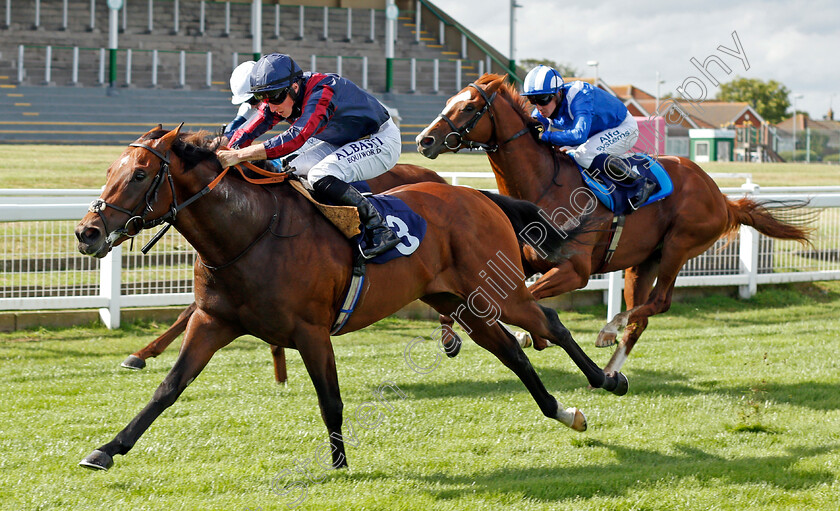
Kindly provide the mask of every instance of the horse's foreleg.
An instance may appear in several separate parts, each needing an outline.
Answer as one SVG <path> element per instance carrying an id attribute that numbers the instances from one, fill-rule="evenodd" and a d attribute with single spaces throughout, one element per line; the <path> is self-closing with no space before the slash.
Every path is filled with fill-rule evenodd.
<path id="1" fill-rule="evenodd" d="M 154 394 L 150 402 L 141 411 L 113 440 L 94 451 L 80 462 L 81 466 L 94 469 L 107 470 L 113 463 L 113 456 L 117 454 L 126 454 L 157 417 L 167 408 L 172 405 L 186 388 L 196 377 L 206 365 L 216 351 L 229 343 L 238 336 L 239 332 L 226 323 L 214 319 L 198 309 L 190 319 L 181 352 L 176 362 Z"/>
<path id="2" fill-rule="evenodd" d="M 625 270 L 625 282 L 624 297 L 629 311 L 646 302 L 650 294 L 653 283 L 656 277 L 659 261 L 658 256 L 649 259 L 641 264 Z M 648 318 L 641 318 L 635 323 L 626 324 L 623 337 L 605 368 L 605 372 L 619 371 L 626 359 L 628 351 L 627 346 L 633 346 L 644 331 L 648 323 Z M 603 337 L 599 334 L 598 341 L 602 341 Z M 596 341 L 596 346 L 601 346 Z"/>
<path id="3" fill-rule="evenodd" d="M 599 336 L 604 335 L 606 330 L 617 331 L 621 328 L 628 328 L 625 336 L 607 366 L 610 370 L 619 371 L 639 337 L 646 327 L 650 316 L 666 312 L 670 307 L 674 287 L 677 275 L 687 259 L 686 254 L 682 253 L 677 254 L 666 246 L 664 250 L 658 273 L 656 277 L 656 284 L 645 302 L 619 314 L 609 323 L 602 330 Z"/>
<path id="4" fill-rule="evenodd" d="M 287 374 L 285 352 L 283 347 L 271 345 L 270 347 L 273 360 L 275 379 L 277 383 L 285 383 L 287 380 Z"/>
<path id="5" fill-rule="evenodd" d="M 120 365 L 126 369 L 139 370 L 145 367 L 145 360 L 160 355 L 185 329 L 190 317 L 196 309 L 196 303 L 194 302 L 181 312 L 173 325 L 147 346 L 131 355 Z"/>
<path id="6" fill-rule="evenodd" d="M 340 394 L 333 350 L 330 340 L 328 329 L 312 325 L 298 326 L 293 335 L 301 357 L 313 383 L 318 397 L 322 418 L 327 428 L 332 454 L 332 468 L 340 468 L 348 466 L 342 435 L 343 405 Z M 356 433 L 351 431 L 351 437 Z"/>

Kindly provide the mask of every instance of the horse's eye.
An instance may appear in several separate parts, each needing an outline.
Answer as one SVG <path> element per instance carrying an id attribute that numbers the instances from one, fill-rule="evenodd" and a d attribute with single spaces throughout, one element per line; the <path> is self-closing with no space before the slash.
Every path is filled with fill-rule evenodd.
<path id="1" fill-rule="evenodd" d="M 464 112 L 473 112 L 475 109 L 475 107 L 471 104 L 467 104 L 463 109 Z"/>
<path id="2" fill-rule="evenodd" d="M 136 170 L 133 176 L 132 177 L 132 181 L 136 181 L 138 182 L 144 180 L 146 177 L 146 172 L 142 170 Z"/>

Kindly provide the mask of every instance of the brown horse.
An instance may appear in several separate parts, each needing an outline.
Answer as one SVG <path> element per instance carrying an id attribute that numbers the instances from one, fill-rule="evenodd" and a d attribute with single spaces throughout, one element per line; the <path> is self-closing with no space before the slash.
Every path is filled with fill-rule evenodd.
<path id="1" fill-rule="evenodd" d="M 445 180 L 432 170 L 421 166 L 406 164 L 397 164 L 388 172 L 366 181 L 372 192 L 378 194 L 400 185 L 424 182 L 435 182 L 447 184 Z M 185 330 L 190 317 L 197 306 L 193 303 L 179 314 L 175 322 L 163 333 L 145 347 L 130 355 L 120 365 L 125 368 L 135 370 L 143 369 L 146 365 L 146 359 L 157 357 Z M 270 346 L 273 361 L 275 380 L 279 383 L 286 383 L 287 377 L 285 354 L 283 347 Z M 449 349 L 446 353 L 453 353 Z"/>
<path id="2" fill-rule="evenodd" d="M 333 467 L 347 465 L 341 433 L 343 411 L 329 331 L 351 280 L 354 246 L 301 195 L 288 185 L 258 186 L 227 175 L 200 135 L 180 135 L 178 129 L 169 132 L 155 128 L 129 147 L 108 169 L 106 187 L 75 230 L 81 253 L 102 258 L 112 247 L 143 228 L 169 220 L 199 254 L 194 267 L 196 309 L 189 320 L 178 359 L 145 407 L 117 436 L 81 461 L 82 466 L 105 470 L 113 464 L 113 455 L 127 453 L 147 428 L 196 378 L 215 352 L 242 335 L 251 334 L 274 346 L 297 349 L 313 382 L 332 446 Z M 593 387 L 604 388 L 620 395 L 627 392 L 627 381 L 622 374 L 607 375 L 580 349 L 553 310 L 540 306 L 524 285 L 515 228 L 518 222 L 539 219 L 539 208 L 530 203 L 500 196 L 491 197 L 474 190 L 435 183 L 420 183 L 389 191 L 427 220 L 426 236 L 412 255 L 367 268 L 365 288 L 352 316 L 338 334 L 353 332 L 383 318 L 415 299 L 421 299 L 443 314 L 454 315 L 477 343 L 495 355 L 520 378 L 544 414 L 582 432 L 586 427 L 585 417 L 575 408 L 564 409 L 545 388 L 517 342 L 495 320 L 507 321 L 563 347 Z M 506 275 L 505 288 L 493 298 L 493 308 L 487 295 L 477 296 L 489 267 L 502 258 L 517 277 Z"/>
<path id="3" fill-rule="evenodd" d="M 534 202 L 547 212 L 558 229 L 581 212 L 589 214 L 599 227 L 577 240 L 575 255 L 557 264 L 540 256 L 540 251 L 526 246 L 523 251 L 523 264 L 530 272 L 544 274 L 529 288 L 537 299 L 559 295 L 585 286 L 591 274 L 626 269 L 624 297 L 628 308 L 620 313 L 601 330 L 595 345 L 602 347 L 613 345 L 620 329 L 624 328 L 624 336 L 604 371 L 619 371 L 636 342 L 648 324 L 648 317 L 669 310 L 676 276 L 686 261 L 702 253 L 721 237 L 747 225 L 770 237 L 808 242 L 808 231 L 798 226 L 802 221 L 782 222 L 762 205 L 746 198 L 730 202 L 711 178 L 695 163 L 685 158 L 665 156 L 658 159 L 673 180 L 674 192 L 667 198 L 644 207 L 627 216 L 620 241 L 610 259 L 607 255 L 612 237 L 613 214 L 596 200 L 586 186 L 573 160 L 528 134 L 535 121 L 529 116 L 531 108 L 502 75 L 486 74 L 448 101 L 442 113 L 417 136 L 418 151 L 429 158 L 465 147 L 480 147 L 486 150 L 501 194 Z M 542 348 L 546 344 L 535 338 L 535 347 Z M 451 324 L 451 320 L 441 317 L 442 324 Z"/>

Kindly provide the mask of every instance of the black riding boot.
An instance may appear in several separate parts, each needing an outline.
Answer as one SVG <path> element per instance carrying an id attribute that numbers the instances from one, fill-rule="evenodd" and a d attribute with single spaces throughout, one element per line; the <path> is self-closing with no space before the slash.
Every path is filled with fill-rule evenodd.
<path id="1" fill-rule="evenodd" d="M 338 204 L 355 206 L 358 210 L 361 222 L 366 226 L 366 237 L 368 241 L 368 248 L 362 252 L 366 260 L 379 255 L 400 244 L 401 240 L 391 229 L 384 224 L 384 220 L 368 199 L 352 186 L 332 176 L 326 176 L 316 182 L 313 186 L 315 190 L 326 198 Z"/>

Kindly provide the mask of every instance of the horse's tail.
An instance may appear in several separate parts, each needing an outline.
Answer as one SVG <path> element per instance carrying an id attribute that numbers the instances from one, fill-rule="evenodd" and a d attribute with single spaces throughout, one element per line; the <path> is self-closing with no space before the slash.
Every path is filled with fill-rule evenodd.
<path id="1" fill-rule="evenodd" d="M 768 201 L 760 203 L 748 198 L 742 198 L 734 201 L 726 199 L 729 217 L 727 230 L 731 232 L 737 229 L 741 225 L 751 226 L 763 234 L 773 238 L 794 240 L 804 244 L 809 244 L 813 228 L 806 227 L 817 219 L 818 212 L 801 211 L 809 205 L 809 201 Z"/>
<path id="2" fill-rule="evenodd" d="M 480 191 L 503 211 L 510 221 L 521 244 L 530 246 L 543 259 L 553 262 L 560 262 L 569 258 L 575 253 L 569 248 L 569 244 L 576 241 L 580 242 L 579 238 L 582 234 L 593 231 L 594 221 L 587 215 L 570 219 L 562 226 L 558 226 L 551 222 L 549 214 L 542 213 L 541 208 L 532 202 L 517 199 L 485 191 Z"/>

